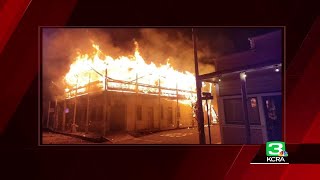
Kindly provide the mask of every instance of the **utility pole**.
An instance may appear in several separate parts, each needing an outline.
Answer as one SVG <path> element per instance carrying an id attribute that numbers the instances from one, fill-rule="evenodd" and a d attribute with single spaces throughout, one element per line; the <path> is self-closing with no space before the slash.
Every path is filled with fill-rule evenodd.
<path id="1" fill-rule="evenodd" d="M 205 142 L 204 122 L 204 119 L 202 102 L 202 98 L 201 91 L 202 83 L 199 79 L 198 59 L 197 52 L 196 36 L 193 27 L 192 30 L 192 35 L 194 50 L 195 69 L 196 86 L 197 92 L 197 114 L 196 114 L 198 121 L 199 139 L 199 143 L 201 144 L 205 144 L 206 140 Z"/>

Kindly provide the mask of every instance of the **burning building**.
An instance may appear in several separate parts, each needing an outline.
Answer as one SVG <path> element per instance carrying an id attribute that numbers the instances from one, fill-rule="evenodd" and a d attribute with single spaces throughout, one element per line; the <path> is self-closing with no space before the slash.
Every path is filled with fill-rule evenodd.
<path id="1" fill-rule="evenodd" d="M 53 109 L 49 107 L 47 122 L 46 126 L 57 131 L 86 132 L 98 133 L 104 135 L 109 132 L 122 131 L 161 130 L 176 128 L 197 126 L 194 111 L 194 106 L 196 99 L 196 89 L 195 76 L 189 72 L 180 72 L 174 69 L 170 64 L 170 58 L 165 65 L 157 65 L 153 63 L 147 64 L 139 52 L 139 47 L 137 42 L 135 42 L 135 53 L 130 56 L 122 56 L 115 58 L 104 54 L 96 44 L 92 45 L 94 52 L 93 54 L 78 54 L 75 60 L 70 66 L 69 72 L 64 76 L 65 90 L 64 95 L 56 98 L 55 105 L 50 105 Z M 209 111 L 212 123 L 216 119 L 213 102 L 209 101 Z M 204 90 L 213 92 L 214 89 L 211 83 L 203 83 Z"/>

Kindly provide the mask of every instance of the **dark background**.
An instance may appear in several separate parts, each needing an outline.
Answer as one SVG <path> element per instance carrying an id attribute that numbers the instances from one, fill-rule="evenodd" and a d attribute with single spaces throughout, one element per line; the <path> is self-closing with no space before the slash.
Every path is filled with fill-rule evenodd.
<path id="1" fill-rule="evenodd" d="M 237 25 L 246 26 L 286 26 L 286 119 L 285 126 L 287 143 L 320 143 L 318 126 L 320 121 L 319 110 L 320 86 L 315 77 L 319 77 L 319 44 L 320 22 L 316 21 L 318 6 L 301 0 L 283 1 L 270 0 L 250 1 L 212 1 L 208 2 L 198 1 L 75 1 L 42 1 L 32 0 L 20 21 L 16 20 L 17 24 L 8 39 L 0 55 L 0 79 L 2 86 L 0 91 L 1 127 L 0 146 L 1 176 L 9 176 L 11 180 L 21 176 L 26 178 L 55 179 L 186 179 L 256 178 L 261 178 L 261 174 L 266 178 L 304 178 L 313 177 L 320 166 L 295 165 L 285 166 L 249 166 L 250 162 L 258 151 L 260 146 L 171 146 L 154 146 L 80 147 L 76 146 L 60 147 L 38 147 L 38 109 L 39 93 L 38 82 L 39 78 L 38 53 L 38 26 L 92 26 L 132 26 L 233 26 Z M 12 2 L 1 0 L 0 5 L 1 13 L 6 5 Z M 21 5 L 28 6 L 28 1 L 20 1 Z M 6 17 L 6 24 L 15 21 Z"/>

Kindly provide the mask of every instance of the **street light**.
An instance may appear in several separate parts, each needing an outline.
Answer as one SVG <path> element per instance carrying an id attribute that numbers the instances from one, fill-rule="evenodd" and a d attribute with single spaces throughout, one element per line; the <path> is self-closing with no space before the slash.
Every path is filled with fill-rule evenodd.
<path id="1" fill-rule="evenodd" d="M 242 72 L 241 74 L 242 78 L 244 78 L 245 79 L 247 75 L 246 76 L 246 72 Z"/>

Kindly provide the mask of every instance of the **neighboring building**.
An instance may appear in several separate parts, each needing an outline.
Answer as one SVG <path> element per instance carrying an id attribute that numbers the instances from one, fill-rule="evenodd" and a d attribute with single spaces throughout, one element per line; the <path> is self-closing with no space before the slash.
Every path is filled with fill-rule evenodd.
<path id="1" fill-rule="evenodd" d="M 275 31 L 261 36 L 250 38 L 251 49 L 247 51 L 237 53 L 222 57 L 216 60 L 216 70 L 219 72 L 226 72 L 226 74 L 218 77 L 214 80 L 221 79 L 216 86 L 216 90 L 218 101 L 218 115 L 220 123 L 222 142 L 224 144 L 241 144 L 246 143 L 246 132 L 244 114 L 242 99 L 241 84 L 239 72 L 235 73 L 227 73 L 230 70 L 245 67 L 255 66 L 261 64 L 265 64 L 269 62 L 277 62 L 281 65 L 283 58 L 283 54 L 282 31 Z M 247 105 L 248 109 L 248 118 L 250 122 L 251 144 L 261 144 L 269 140 L 282 140 L 282 73 L 281 66 L 273 68 L 263 69 L 251 71 L 246 72 Z"/>

